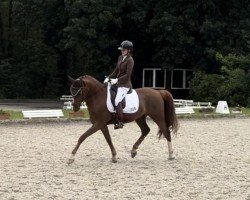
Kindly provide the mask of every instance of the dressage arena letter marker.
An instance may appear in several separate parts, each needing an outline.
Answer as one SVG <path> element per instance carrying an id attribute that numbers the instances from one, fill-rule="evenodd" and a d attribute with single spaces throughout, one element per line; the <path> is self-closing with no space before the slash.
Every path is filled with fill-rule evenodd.
<path id="1" fill-rule="evenodd" d="M 219 101 L 216 108 L 216 113 L 225 114 L 230 114 L 230 112 L 228 106 L 227 101 Z"/>

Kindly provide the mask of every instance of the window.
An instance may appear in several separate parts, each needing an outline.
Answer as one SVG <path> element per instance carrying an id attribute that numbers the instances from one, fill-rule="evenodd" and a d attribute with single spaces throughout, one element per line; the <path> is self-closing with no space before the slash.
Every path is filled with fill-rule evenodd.
<path id="1" fill-rule="evenodd" d="M 149 68 L 151 69 L 143 69 L 143 82 L 142 86 L 145 87 L 159 88 L 160 89 L 165 88 L 166 84 L 166 70 L 162 70 L 161 68 L 153 68 L 155 69 Z"/>
<path id="2" fill-rule="evenodd" d="M 143 71 L 143 76 L 142 87 L 149 87 L 159 89 L 165 89 L 167 86 L 172 89 L 189 89 L 190 87 L 189 83 L 193 76 L 193 71 L 189 69 L 175 69 L 171 71 L 163 70 L 160 68 L 144 68 Z"/>
<path id="3" fill-rule="evenodd" d="M 192 70 L 182 69 L 175 69 L 171 71 L 171 88 L 174 89 L 189 89 L 190 87 L 189 88 L 189 83 L 192 78 L 193 72 Z"/>

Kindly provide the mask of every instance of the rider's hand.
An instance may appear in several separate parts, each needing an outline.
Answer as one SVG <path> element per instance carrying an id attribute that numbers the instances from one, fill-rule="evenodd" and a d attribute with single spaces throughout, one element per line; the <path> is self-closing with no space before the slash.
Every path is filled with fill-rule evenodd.
<path id="1" fill-rule="evenodd" d="M 116 79 L 111 79 L 111 84 L 113 85 L 117 83 L 118 81 L 117 77 Z"/>
<path id="2" fill-rule="evenodd" d="M 103 83 L 105 83 L 109 82 L 109 77 L 106 77 Z"/>

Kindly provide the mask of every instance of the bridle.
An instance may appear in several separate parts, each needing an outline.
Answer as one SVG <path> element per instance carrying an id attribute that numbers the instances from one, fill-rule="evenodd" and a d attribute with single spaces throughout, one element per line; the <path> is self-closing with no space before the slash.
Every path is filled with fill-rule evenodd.
<path id="1" fill-rule="evenodd" d="M 77 96 L 79 92 L 82 92 L 83 87 L 79 87 L 81 88 L 72 86 L 70 88 L 70 92 L 73 97 Z M 75 92 L 72 90 L 76 89 L 77 88 L 79 89 Z"/>
<path id="2" fill-rule="evenodd" d="M 84 85 L 82 80 L 81 79 L 77 79 L 77 81 L 81 81 L 81 85 L 82 86 L 76 87 L 72 86 L 75 84 L 72 84 L 70 88 L 70 92 L 73 97 L 76 97 L 81 91 L 81 94 L 84 86 Z"/>

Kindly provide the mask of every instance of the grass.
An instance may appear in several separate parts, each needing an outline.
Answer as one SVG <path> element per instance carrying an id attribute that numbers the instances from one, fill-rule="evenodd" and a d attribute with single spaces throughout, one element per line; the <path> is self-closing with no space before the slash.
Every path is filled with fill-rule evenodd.
<path id="1" fill-rule="evenodd" d="M 23 119 L 23 115 L 21 111 L 14 111 L 8 110 L 4 110 L 5 113 L 9 113 L 10 115 L 10 119 L 13 120 Z M 63 110 L 64 118 L 69 118 L 69 113 L 73 111 L 69 110 Z M 84 114 L 84 118 L 89 118 L 89 114 L 87 110 L 85 110 L 87 109 L 83 110 Z"/>
<path id="2" fill-rule="evenodd" d="M 10 115 L 10 119 L 15 120 L 24 118 L 23 117 L 22 112 L 20 111 L 5 111 L 8 112 Z"/>
<path id="3" fill-rule="evenodd" d="M 23 119 L 23 116 L 21 111 L 16 111 L 4 110 L 4 112 L 6 112 L 10 114 L 10 119 L 13 120 Z M 250 116 L 250 108 L 242 108 L 242 114 L 240 115 L 245 115 Z M 69 113 L 73 111 L 70 110 L 63 110 L 64 116 L 64 118 L 69 118 Z M 87 110 L 83 110 L 84 114 L 84 118 L 89 118 L 89 114 Z M 201 114 L 198 109 L 195 109 L 195 115 L 200 116 L 202 116 L 202 112 Z M 214 112 L 210 112 L 212 113 L 205 113 L 209 115 L 210 114 L 217 114 Z M 230 108 L 230 112 L 232 109 L 234 108 Z"/>
<path id="4" fill-rule="evenodd" d="M 242 108 L 242 112 L 241 115 L 246 115 L 250 116 L 250 108 Z M 199 115 L 197 116 L 204 114 L 200 112 L 199 113 L 199 109 L 194 109 L 195 111 L 195 115 Z M 213 112 L 210 112 L 204 113 L 206 114 L 218 114 L 214 112 L 216 111 L 214 110 Z M 235 107 L 230 107 L 232 108 L 229 108 L 231 114 L 231 115 L 235 115 L 231 113 L 231 112 L 234 108 Z"/>
<path id="5" fill-rule="evenodd" d="M 63 110 L 64 118 L 70 118 L 69 113 L 74 111 L 68 110 Z M 89 114 L 87 109 L 82 110 L 77 112 L 83 112 L 84 114 L 84 118 L 89 118 Z"/>
<path id="6" fill-rule="evenodd" d="M 250 115 L 250 108 L 242 108 L 242 114 L 249 115 Z"/>

